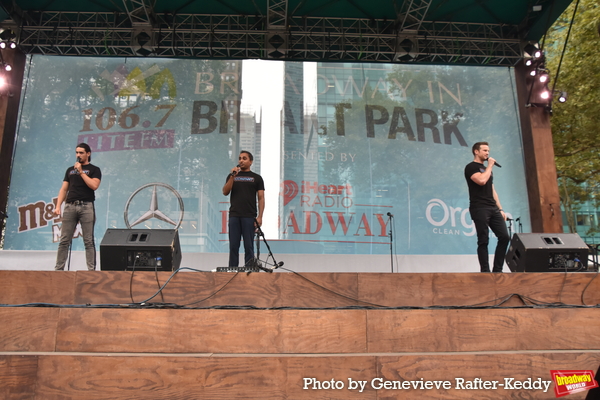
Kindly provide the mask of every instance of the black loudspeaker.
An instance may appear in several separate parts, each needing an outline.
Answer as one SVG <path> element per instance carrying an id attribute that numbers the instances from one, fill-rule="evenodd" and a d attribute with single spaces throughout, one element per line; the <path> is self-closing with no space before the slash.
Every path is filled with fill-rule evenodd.
<path id="1" fill-rule="evenodd" d="M 171 271 L 179 268 L 181 261 L 181 251 L 178 230 L 156 229 L 107 229 L 100 246 L 100 252 L 101 270 L 150 270 Z"/>
<path id="2" fill-rule="evenodd" d="M 587 271 L 588 253 L 589 249 L 585 242 L 577 234 L 555 233 L 551 234 L 541 233 L 514 233 L 506 258 L 506 262 L 512 272 L 568 272 Z"/>

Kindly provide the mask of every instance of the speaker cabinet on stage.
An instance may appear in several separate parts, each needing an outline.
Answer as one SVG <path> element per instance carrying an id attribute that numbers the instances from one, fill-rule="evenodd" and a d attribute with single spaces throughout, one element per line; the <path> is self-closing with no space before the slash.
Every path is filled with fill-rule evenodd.
<path id="1" fill-rule="evenodd" d="M 587 271 L 588 247 L 584 241 L 576 234 L 556 233 L 552 234 L 542 233 L 514 233 L 506 258 L 506 262 L 512 272 L 565 272 Z"/>
<path id="2" fill-rule="evenodd" d="M 100 246 L 100 252 L 101 270 L 152 270 L 171 271 L 179 268 L 181 261 L 181 251 L 178 230 L 154 229 L 107 229 Z"/>

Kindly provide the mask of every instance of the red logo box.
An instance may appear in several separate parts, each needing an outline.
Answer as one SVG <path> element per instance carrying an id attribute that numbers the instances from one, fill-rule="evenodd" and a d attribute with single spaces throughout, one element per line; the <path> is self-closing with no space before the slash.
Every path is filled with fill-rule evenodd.
<path id="1" fill-rule="evenodd" d="M 555 391 L 556 397 L 560 397 L 579 392 L 599 387 L 598 383 L 594 378 L 594 372 L 591 370 L 551 370 L 551 375 L 555 385 Z"/>

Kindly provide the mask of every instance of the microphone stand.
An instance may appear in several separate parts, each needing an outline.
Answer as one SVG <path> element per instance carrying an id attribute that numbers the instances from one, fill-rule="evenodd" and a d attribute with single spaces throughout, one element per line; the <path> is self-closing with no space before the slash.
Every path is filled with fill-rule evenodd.
<path id="1" fill-rule="evenodd" d="M 393 216 L 390 212 L 387 213 L 388 217 L 389 230 L 390 246 L 390 251 L 391 269 L 391 273 L 393 273 L 393 241 L 392 224 L 392 220 Z"/>
<path id="2" fill-rule="evenodd" d="M 284 262 L 277 263 L 269 245 L 261 228 L 258 222 L 255 217 L 255 221 L 257 229 L 257 255 L 260 256 L 259 249 L 260 238 L 261 236 L 267 248 L 269 255 L 267 258 L 268 261 L 269 257 L 273 260 L 273 268 L 268 268 L 264 267 L 258 262 L 257 263 L 258 268 L 266 272 L 272 273 L 274 269 L 276 269 L 284 265 Z M 259 262 L 258 257 L 257 256 L 257 260 Z M 265 264 L 269 264 L 266 261 Z"/>
<path id="3" fill-rule="evenodd" d="M 509 224 L 508 229 L 509 233 L 509 237 L 512 237 L 512 225 L 513 219 L 509 218 L 507 218 L 507 220 Z"/>
<path id="4" fill-rule="evenodd" d="M 261 262 L 260 261 L 260 233 L 259 235 L 260 226 L 256 232 L 256 243 L 257 249 L 256 256 L 253 263 L 253 266 L 257 268 L 266 272 L 272 273 L 272 269 L 267 268 L 262 266 Z M 257 225 L 258 227 L 258 222 Z"/>
<path id="5" fill-rule="evenodd" d="M 258 230 L 256 232 L 256 250 L 257 248 L 256 255 L 256 264 L 258 264 L 258 260 L 260 259 L 260 236 Z"/>

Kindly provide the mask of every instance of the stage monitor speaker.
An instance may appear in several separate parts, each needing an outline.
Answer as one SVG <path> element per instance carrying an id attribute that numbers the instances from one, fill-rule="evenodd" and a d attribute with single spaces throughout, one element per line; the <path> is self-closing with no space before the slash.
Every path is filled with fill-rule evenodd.
<path id="1" fill-rule="evenodd" d="M 171 271 L 179 268 L 182 258 L 178 230 L 158 229 L 107 229 L 100 246 L 100 252 L 101 270 L 150 270 Z"/>
<path id="2" fill-rule="evenodd" d="M 506 258 L 506 262 L 512 272 L 574 272 L 587 270 L 588 253 L 589 249 L 585 242 L 577 234 L 555 233 L 514 233 Z"/>

